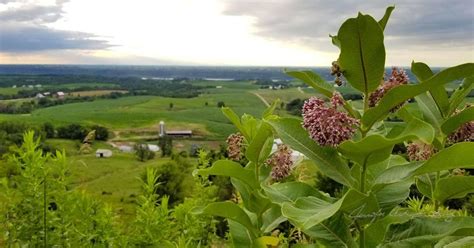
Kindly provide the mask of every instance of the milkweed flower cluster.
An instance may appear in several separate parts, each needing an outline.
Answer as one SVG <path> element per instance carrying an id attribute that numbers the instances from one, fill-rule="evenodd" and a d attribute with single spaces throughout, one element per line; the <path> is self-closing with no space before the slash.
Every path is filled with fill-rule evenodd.
<path id="1" fill-rule="evenodd" d="M 226 141 L 228 146 L 227 151 L 229 159 L 236 161 L 240 161 L 242 157 L 243 151 L 244 137 L 239 133 L 234 133 L 229 136 Z"/>
<path id="2" fill-rule="evenodd" d="M 401 85 L 405 85 L 409 82 L 409 78 L 405 71 L 406 70 L 400 69 L 402 68 L 393 67 L 392 70 L 391 75 L 387 81 L 386 82 L 382 82 L 380 86 L 372 93 L 370 94 L 369 99 L 369 107 L 373 107 L 377 105 L 377 104 L 387 92 L 396 87 Z M 392 109 L 391 112 L 394 112 L 402 106 L 403 104 L 400 105 Z"/>
<path id="3" fill-rule="evenodd" d="M 321 145 L 324 146 L 330 146 L 335 147 L 344 141 L 349 139 L 352 137 L 360 123 L 359 120 L 351 117 L 346 113 L 338 110 L 338 106 L 344 105 L 342 97 L 339 93 L 335 93 L 331 99 L 330 104 L 326 104 L 324 100 L 314 97 L 311 98 L 304 103 L 302 111 L 303 113 L 303 126 L 309 133 L 311 138 Z"/>
<path id="4" fill-rule="evenodd" d="M 407 154 L 410 161 L 423 161 L 427 160 L 433 156 L 436 151 L 432 145 L 427 144 L 420 142 L 414 142 L 407 145 Z"/>
<path id="5" fill-rule="evenodd" d="M 283 144 L 278 144 L 277 149 L 277 150 L 266 162 L 267 165 L 271 166 L 272 170 L 271 171 L 271 176 L 274 180 L 278 181 L 283 179 L 289 176 L 290 175 L 293 162 L 291 158 L 292 150 L 287 146 Z"/>
<path id="6" fill-rule="evenodd" d="M 450 134 L 447 138 L 447 142 L 448 144 L 452 144 L 460 142 L 465 142 L 465 141 L 469 142 L 473 142 L 474 140 L 474 121 L 469 121 L 460 126 L 457 130 Z M 454 114 L 457 114 L 462 111 L 457 110 Z M 469 104 L 467 107 L 471 107 Z"/>

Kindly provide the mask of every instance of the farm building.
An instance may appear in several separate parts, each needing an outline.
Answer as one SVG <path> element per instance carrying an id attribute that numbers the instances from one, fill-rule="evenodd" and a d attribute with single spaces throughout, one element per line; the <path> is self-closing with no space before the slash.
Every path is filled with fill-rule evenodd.
<path id="1" fill-rule="evenodd" d="M 160 149 L 158 145 L 148 144 L 147 145 L 147 146 L 149 150 L 154 152 L 158 152 Z"/>
<path id="2" fill-rule="evenodd" d="M 192 137 L 192 131 L 190 130 L 178 130 L 174 131 L 167 131 L 165 132 L 167 136 L 178 137 Z"/>
<path id="3" fill-rule="evenodd" d="M 62 99 L 65 97 L 65 93 L 60 91 L 56 93 L 57 98 Z"/>
<path id="4" fill-rule="evenodd" d="M 39 93 L 38 94 L 37 93 L 35 97 L 38 99 L 44 98 L 45 96 L 43 94 Z"/>
<path id="5" fill-rule="evenodd" d="M 133 147 L 126 145 L 122 145 L 118 147 L 121 152 L 126 152 L 130 153 L 128 152 L 133 152 L 134 148 L 133 150 Z"/>
<path id="6" fill-rule="evenodd" d="M 98 149 L 96 152 L 96 157 L 100 158 L 104 158 L 111 157 L 113 153 L 112 152 L 111 150 L 105 149 Z"/>
<path id="7" fill-rule="evenodd" d="M 163 121 L 160 121 L 159 126 L 159 137 L 163 137 L 165 135 L 175 137 L 192 137 L 192 131 L 190 130 L 182 130 L 166 131 L 165 124 Z"/>

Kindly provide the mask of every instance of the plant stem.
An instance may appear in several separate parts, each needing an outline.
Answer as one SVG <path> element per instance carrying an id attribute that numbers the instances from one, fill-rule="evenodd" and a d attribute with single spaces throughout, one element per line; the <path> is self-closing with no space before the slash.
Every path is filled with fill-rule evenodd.
<path id="1" fill-rule="evenodd" d="M 360 177 L 360 192 L 364 193 L 365 195 L 365 184 L 366 172 L 367 162 L 367 158 L 366 158 L 363 163 L 362 165 Z M 358 224 L 356 220 L 357 229 L 359 230 L 359 246 L 360 248 L 364 248 L 365 246 L 365 228 L 364 226 L 360 226 L 359 223 Z"/>
<path id="2" fill-rule="evenodd" d="M 43 211 L 44 219 L 43 217 L 44 225 L 43 223 L 44 239 L 44 247 L 46 248 L 47 246 L 47 205 L 46 207 L 47 201 L 47 190 L 46 179 L 46 175 L 43 182 Z"/>
<path id="3" fill-rule="evenodd" d="M 435 210 L 437 212 L 439 209 L 440 202 L 438 200 L 434 199 L 433 198 Z M 440 178 L 440 172 L 438 171 L 436 175 L 436 179 L 435 184 L 436 185 Z"/>

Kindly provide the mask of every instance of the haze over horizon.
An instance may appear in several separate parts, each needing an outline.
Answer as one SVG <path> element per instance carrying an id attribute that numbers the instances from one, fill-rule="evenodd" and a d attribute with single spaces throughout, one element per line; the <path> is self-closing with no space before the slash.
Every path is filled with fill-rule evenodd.
<path id="1" fill-rule="evenodd" d="M 291 66 L 328 66 L 338 56 L 338 49 L 331 44 L 328 34 L 335 34 L 345 18 L 354 16 L 355 11 L 371 14 L 378 18 L 382 16 L 386 7 L 395 3 L 396 8 L 386 30 L 385 44 L 387 51 L 387 65 L 408 66 L 412 60 L 425 62 L 432 66 L 450 66 L 474 60 L 474 0 L 430 1 L 415 0 L 364 2 L 345 0 L 336 2 L 322 1 L 282 0 L 277 2 L 249 0 L 193 0 L 157 1 L 137 0 L 133 1 L 91 0 L 0 0 L 0 64 L 93 64 L 156 65 Z"/>

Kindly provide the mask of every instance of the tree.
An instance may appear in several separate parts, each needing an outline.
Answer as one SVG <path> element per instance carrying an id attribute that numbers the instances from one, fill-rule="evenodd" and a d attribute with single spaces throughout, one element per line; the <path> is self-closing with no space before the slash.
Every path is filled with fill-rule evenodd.
<path id="1" fill-rule="evenodd" d="M 174 104 L 172 102 L 171 104 L 170 102 L 169 107 L 170 110 L 173 109 Z"/>
<path id="2" fill-rule="evenodd" d="M 43 129 L 46 135 L 46 138 L 54 138 L 55 136 L 55 130 L 54 125 L 49 122 L 47 122 L 43 124 Z"/>
<path id="3" fill-rule="evenodd" d="M 96 131 L 95 134 L 96 135 L 95 138 L 97 140 L 105 141 L 107 140 L 109 136 L 109 132 L 107 128 L 102 126 L 96 125 L 94 126 L 92 126 L 91 129 Z"/>
<path id="4" fill-rule="evenodd" d="M 162 152 L 162 157 L 169 156 L 172 154 L 172 137 L 165 135 L 159 139 L 159 145 L 160 149 Z"/>
<path id="5" fill-rule="evenodd" d="M 224 102 L 223 101 L 219 101 L 217 104 L 218 109 L 219 108 L 224 107 L 226 106 Z"/>
<path id="6" fill-rule="evenodd" d="M 155 157 L 155 153 L 149 149 L 148 145 L 144 143 L 139 143 L 134 146 L 135 151 L 135 154 L 138 160 L 144 162 L 148 160 L 152 159 Z"/>
<path id="7" fill-rule="evenodd" d="M 71 124 L 66 126 L 60 127 L 57 130 L 57 137 L 67 139 L 82 140 L 87 136 L 88 132 L 88 130 L 84 127 L 79 124 Z"/>

